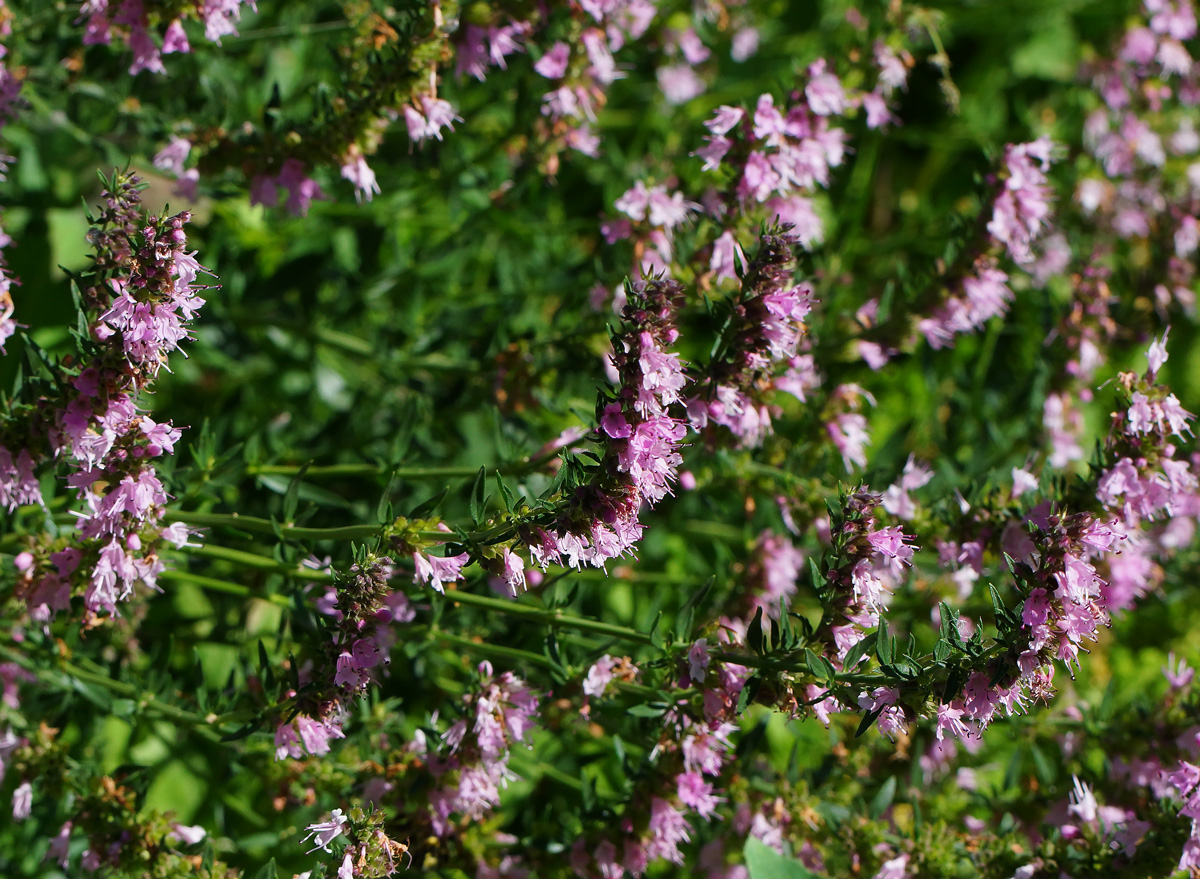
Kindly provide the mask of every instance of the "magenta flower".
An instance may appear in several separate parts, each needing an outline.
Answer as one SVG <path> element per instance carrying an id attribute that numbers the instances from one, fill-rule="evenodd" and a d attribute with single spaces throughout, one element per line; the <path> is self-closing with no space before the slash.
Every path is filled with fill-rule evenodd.
<path id="1" fill-rule="evenodd" d="M 552 79 L 562 78 L 566 72 L 570 55 L 570 50 L 566 42 L 558 41 L 552 45 L 534 65 L 535 71 L 545 78 Z"/>
<path id="2" fill-rule="evenodd" d="M 22 822 L 30 816 L 32 805 L 32 787 L 30 781 L 23 781 L 14 791 L 12 799 L 12 813 L 14 822 Z"/>
<path id="3" fill-rule="evenodd" d="M 342 834 L 347 823 L 347 819 L 343 814 L 341 809 L 334 809 L 331 814 L 329 820 L 312 824 L 306 827 L 307 835 L 301 841 L 306 841 L 310 839 L 316 843 L 313 849 L 309 850 L 309 854 L 318 849 L 329 851 L 329 843 Z"/>
<path id="4" fill-rule="evenodd" d="M 374 195 L 381 192 L 374 172 L 367 164 L 363 156 L 359 154 L 347 160 L 341 169 L 341 176 L 354 185 L 357 202 L 371 201 Z"/>
<path id="5" fill-rule="evenodd" d="M 469 555 L 464 553 L 457 556 L 440 557 L 414 552 L 413 557 L 416 568 L 413 582 L 428 585 L 440 593 L 444 593 L 443 583 L 452 582 L 462 579 L 462 568 L 469 560 Z"/>

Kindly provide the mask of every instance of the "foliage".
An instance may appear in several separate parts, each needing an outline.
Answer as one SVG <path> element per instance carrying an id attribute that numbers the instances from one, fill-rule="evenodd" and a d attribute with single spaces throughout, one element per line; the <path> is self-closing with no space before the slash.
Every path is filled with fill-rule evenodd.
<path id="1" fill-rule="evenodd" d="M 1199 696 L 1193 686 L 1197 489 L 1189 414 L 1200 405 L 1195 320 L 1200 181 L 1196 19 L 1189 1 L 883 4 L 589 0 L 570 4 L 115 0 L 49 4 L 0 3 L 0 117 L 6 162 L 0 286 L 0 602 L 0 803 L 0 873 L 7 877 L 378 877 L 413 870 L 437 876 L 976 877 L 1163 875 L 1200 869 Z"/>

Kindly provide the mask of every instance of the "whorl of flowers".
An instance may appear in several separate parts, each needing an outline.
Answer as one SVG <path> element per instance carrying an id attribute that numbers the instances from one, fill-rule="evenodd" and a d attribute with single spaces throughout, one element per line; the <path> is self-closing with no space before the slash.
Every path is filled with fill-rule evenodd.
<path id="1" fill-rule="evenodd" d="M 1028 265 L 1034 261 L 1032 247 L 1045 232 L 1051 213 L 1051 189 L 1046 175 L 1055 147 L 1048 137 L 1044 136 L 1032 142 L 1006 145 L 1001 187 L 986 227 L 988 240 L 956 283 L 956 290 L 928 316 L 919 320 L 916 328 L 932 348 L 939 349 L 952 346 L 957 335 L 974 332 L 992 318 L 1006 314 L 1014 295 L 1009 286 L 1010 278 L 991 253 L 998 245 L 1017 265 Z"/>
<path id="2" fill-rule="evenodd" d="M 15 309 L 10 289 L 19 282 L 8 270 L 2 251 L 11 243 L 11 238 L 0 228 L 0 353 L 4 353 L 4 343 L 15 334 L 18 325 L 14 317 Z M 20 107 L 20 93 L 23 79 L 9 66 L 7 47 L 0 43 L 0 133 L 15 118 Z M 0 37 L 7 41 L 11 34 L 11 12 L 0 2 Z M 6 180 L 7 166 L 14 160 L 11 156 L 0 154 L 0 183 Z"/>
<path id="3" fill-rule="evenodd" d="M 1002 190 L 994 204 L 992 217 L 987 226 L 988 231 L 994 239 L 1004 245 L 1010 257 L 1018 264 L 1028 264 L 1035 258 L 1030 246 L 1041 234 L 1051 214 L 1051 190 L 1045 173 L 1051 164 L 1054 145 L 1048 136 L 1043 136 L 1031 143 L 1006 145 L 1004 160 L 1005 177 Z"/>
<path id="4" fill-rule="evenodd" d="M 86 306 L 96 315 L 90 325 L 93 341 L 78 372 L 53 395 L 46 386 L 31 386 L 29 394 L 43 394 L 27 403 L 24 437 L 17 437 L 14 425 L 0 447 L 0 494 L 9 508 L 42 500 L 36 490 L 35 468 L 55 458 L 65 461 L 69 471 L 67 481 L 82 502 L 75 541 L 33 546 L 19 557 L 20 591 L 36 617 L 43 619 L 67 607 L 74 587 L 82 587 L 87 612 L 116 614 L 119 601 L 128 598 L 137 582 L 155 589 L 157 575 L 165 568 L 157 552 L 165 543 L 178 547 L 189 541 L 189 530 L 180 524 L 162 526 L 167 496 L 152 459 L 171 453 L 182 432 L 168 422 L 158 423 L 138 410 L 140 395 L 152 382 L 171 354 L 189 337 L 189 325 L 204 304 L 196 278 L 204 271 L 188 248 L 184 228 L 191 215 L 141 219 L 137 177 L 126 175 L 116 178 L 105 195 L 105 208 L 90 236 L 96 251 L 96 269 L 79 292 Z"/>
<path id="5" fill-rule="evenodd" d="M 1198 482 L 1188 461 L 1174 458 L 1175 443 L 1191 433 L 1190 423 L 1194 416 L 1183 408 L 1175 395 L 1156 381 L 1158 371 L 1167 359 L 1165 336 L 1153 343 L 1148 354 L 1149 367 L 1143 377 L 1130 372 L 1120 374 L 1120 384 L 1128 400 L 1127 409 L 1114 415 L 1111 443 L 1115 462 L 1100 478 L 1098 496 L 1107 508 L 1118 514 L 1127 527 L 1136 528 L 1140 522 L 1191 510 Z"/>
<path id="6" fill-rule="evenodd" d="M 579 839 L 571 852 L 571 865 L 577 876 L 641 876 L 655 862 L 664 861 L 683 866 L 686 858 L 681 846 L 691 840 L 694 829 L 691 823 L 692 815 L 711 822 L 725 798 L 717 795 L 716 779 L 734 755 L 732 737 L 737 731 L 737 725 L 723 720 L 697 721 L 683 713 L 671 712 L 666 719 L 658 744 L 662 754 L 651 777 L 642 779 L 624 814 L 617 834 L 607 829 L 598 836 L 599 841 Z M 703 683 L 703 674 L 697 671 L 697 682 Z"/>
<path id="7" fill-rule="evenodd" d="M 632 550 L 641 537 L 643 527 L 637 517 L 642 502 L 652 506 L 670 493 L 681 459 L 679 449 L 687 428 L 670 410 L 680 407 L 686 379 L 679 355 L 669 350 L 679 335 L 673 321 L 684 289 L 675 281 L 652 279 L 631 283 L 621 329 L 614 334 L 612 360 L 619 382 L 611 391 L 602 391 L 597 404 L 598 438 L 605 448 L 603 458 L 587 482 L 575 488 L 565 510 L 552 524 L 521 529 L 533 560 L 544 568 L 552 563 L 577 568 L 601 565 Z"/>
<path id="8" fill-rule="evenodd" d="M 727 427 L 743 446 L 758 446 L 771 429 L 771 415 L 766 400 L 778 367 L 796 356 L 804 321 L 812 306 L 811 288 L 806 284 L 793 285 L 795 238 L 785 232 L 761 237 L 758 252 L 745 268 L 740 295 L 728 305 L 731 319 L 705 375 L 695 382 L 686 406 L 692 429 L 703 432 L 710 424 Z"/>
<path id="9" fill-rule="evenodd" d="M 436 789 L 429 796 L 429 807 L 434 833 L 442 837 L 452 832 L 451 816 L 455 814 L 474 821 L 482 820 L 499 802 L 501 788 L 515 777 L 508 768 L 510 749 L 518 745 L 527 744 L 535 726 L 538 709 L 538 696 L 518 677 L 509 671 L 496 676 L 490 663 L 484 660 L 478 667 L 480 678 L 478 690 L 463 696 L 462 716 L 442 736 L 443 748 L 436 758 L 431 758 L 431 769 L 438 780 Z"/>
<path id="10" fill-rule="evenodd" d="M 134 56 L 128 72 L 132 76 L 144 70 L 163 75 L 167 72 L 162 60 L 164 54 L 192 52 L 183 24 L 185 20 L 203 23 L 205 40 L 219 44 L 222 37 L 237 34 L 236 26 L 241 17 L 243 5 L 256 9 L 253 0 L 205 0 L 171 5 L 172 14 L 166 17 L 153 0 L 85 0 L 80 9 L 80 19 L 84 24 L 83 44 L 87 45 L 108 44 L 115 38 L 124 41 Z"/>
<path id="11" fill-rule="evenodd" d="M 392 560 L 386 557 L 369 556 L 350 567 L 349 576 L 340 578 L 314 604 L 332 629 L 313 663 L 293 682 L 294 687 L 286 693 L 287 719 L 277 726 L 275 736 L 276 759 L 300 758 L 306 753 L 316 756 L 328 753 L 331 740 L 343 737 L 342 722 L 349 705 L 386 671 L 395 637 L 392 625 L 410 622 L 416 615 L 405 594 L 390 588 L 389 582 L 393 575 Z"/>

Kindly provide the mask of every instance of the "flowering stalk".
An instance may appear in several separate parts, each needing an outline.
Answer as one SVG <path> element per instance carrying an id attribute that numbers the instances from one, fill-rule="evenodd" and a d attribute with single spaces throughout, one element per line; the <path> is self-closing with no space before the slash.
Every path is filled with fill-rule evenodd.
<path id="1" fill-rule="evenodd" d="M 141 220 L 137 177 L 119 174 L 108 185 L 105 208 L 92 230 L 96 270 L 81 280 L 80 301 L 92 316 L 79 367 L 68 372 L 52 365 L 51 379 L 31 383 L 11 407 L 0 445 L 0 498 L 11 512 L 19 505 L 43 502 L 34 477 L 37 466 L 58 459 L 66 461 L 69 483 L 84 507 L 77 515 L 77 539 L 38 538 L 17 559 L 18 591 L 35 619 L 45 620 L 68 607 L 72 594 L 82 592 L 88 617 L 104 612 L 116 615 L 118 603 L 128 598 L 137 582 L 153 589 L 164 566 L 158 554 L 163 546 L 183 547 L 191 535 L 185 525 L 162 525 L 167 496 L 151 461 L 172 451 L 182 431 L 139 413 L 140 394 L 150 386 L 170 354 L 189 338 L 188 325 L 204 303 L 195 280 L 203 269 L 186 249 L 187 212 L 170 218 Z"/>

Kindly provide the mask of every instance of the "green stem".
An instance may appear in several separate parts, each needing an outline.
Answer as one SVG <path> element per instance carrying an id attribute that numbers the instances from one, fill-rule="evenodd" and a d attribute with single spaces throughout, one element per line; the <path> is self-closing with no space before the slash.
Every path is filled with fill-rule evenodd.
<path id="1" fill-rule="evenodd" d="M 187 546 L 179 551 L 189 555 L 216 559 L 259 570 L 282 574 L 299 579 L 320 582 L 333 582 L 336 578 L 335 574 L 302 567 L 293 567 L 262 556 L 218 546 L 208 545 L 204 546 Z"/>
<path id="2" fill-rule="evenodd" d="M 248 532 L 275 535 L 298 540 L 361 540 L 381 536 L 387 526 L 362 524 L 329 528 L 315 528 L 280 524 L 264 518 L 240 515 L 236 513 L 228 514 L 169 510 L 165 513 L 164 520 L 205 527 L 228 527 Z M 434 530 L 410 532 L 411 536 L 434 543 L 445 543 L 454 539 L 453 533 Z"/>
<path id="3" fill-rule="evenodd" d="M 313 528 L 282 525 L 268 519 L 241 515 L 168 510 L 164 518 L 168 521 L 200 526 L 226 526 L 254 533 L 271 534 L 301 540 L 361 540 L 381 535 L 384 525 L 355 525 L 332 528 Z M 448 536 L 440 532 L 436 532 L 443 540 Z"/>
<path id="4" fill-rule="evenodd" d="M 379 476 L 388 475 L 389 471 L 372 464 L 337 464 L 333 465 L 311 466 L 305 470 L 305 476 L 320 477 L 360 476 Z M 477 474 L 479 467 L 431 467 L 427 468 L 398 468 L 392 472 L 400 479 L 422 479 L 472 477 Z M 246 472 L 251 475 L 296 475 L 302 470 L 301 465 L 254 465 L 246 467 Z"/>
<path id="5" fill-rule="evenodd" d="M 747 536 L 743 529 L 722 523 L 711 522 L 696 520 L 689 520 L 684 523 L 684 530 L 688 533 L 705 537 L 710 537 L 737 543 L 743 543 L 747 541 Z"/>
<path id="6" fill-rule="evenodd" d="M 278 594 L 269 594 L 258 591 L 244 585 L 195 574 L 180 570 L 169 569 L 159 574 L 159 579 L 176 582 L 192 584 L 208 591 L 236 595 L 268 601 L 282 607 L 290 606 L 290 602 L 286 596 Z"/>
<path id="7" fill-rule="evenodd" d="M 713 658 L 723 662 L 769 671 L 799 673 L 813 678 L 813 682 L 819 682 L 820 678 L 808 665 L 804 660 L 785 656 L 762 656 L 751 654 L 744 654 L 722 651 L 712 654 Z M 836 680 L 840 683 L 870 685 L 887 684 L 890 679 L 881 674 L 836 673 Z"/>
<path id="8" fill-rule="evenodd" d="M 556 665 L 545 656 L 514 648 L 487 642 L 478 642 L 466 637 L 439 629 L 429 628 L 427 631 L 432 639 L 445 644 L 461 647 L 469 651 L 487 656 L 489 655 L 512 660 L 525 665 L 535 665 L 548 669 L 553 669 Z M 414 633 L 420 629 L 413 629 Z"/>
<path id="9" fill-rule="evenodd" d="M 648 635 L 627 627 L 561 613 L 556 610 L 540 609 L 508 600 L 497 599 L 451 589 L 444 594 L 446 599 L 460 604 L 473 606 L 515 617 L 577 631 L 599 634 L 653 647 L 653 642 Z"/>
<path id="10" fill-rule="evenodd" d="M 115 680 L 105 674 L 88 670 L 68 661 L 57 662 L 58 670 L 76 680 L 101 687 L 118 696 L 134 700 L 140 705 L 163 717 L 195 726 L 211 734 L 210 728 L 236 719 L 248 719 L 253 713 L 242 710 L 220 715 L 203 715 L 165 703 L 142 691 L 134 685 Z M 62 680 L 50 669 L 37 667 L 24 656 L 0 644 L 0 657 L 15 663 L 45 683 L 62 689 Z"/>
<path id="11" fill-rule="evenodd" d="M 394 475 L 398 479 L 417 480 L 421 479 L 470 478 L 476 476 L 480 468 L 476 466 L 448 466 L 387 468 L 372 464 L 361 463 L 308 466 L 304 471 L 306 476 L 317 477 L 335 477 L 358 476 L 381 477 Z M 485 473 L 512 476 L 520 476 L 536 471 L 557 458 L 560 451 L 571 448 L 585 441 L 586 437 L 542 454 L 501 462 L 485 468 Z M 247 466 L 246 473 L 250 475 L 271 475 L 292 476 L 304 469 L 303 465 L 265 464 Z"/>
<path id="12" fill-rule="evenodd" d="M 664 572 L 642 572 L 634 570 L 620 571 L 619 574 L 601 569 L 588 569 L 577 571 L 569 569 L 564 569 L 563 574 L 586 580 L 615 581 L 616 580 L 660 584 L 677 584 L 694 582 L 695 577 L 686 575 L 674 575 Z"/>

